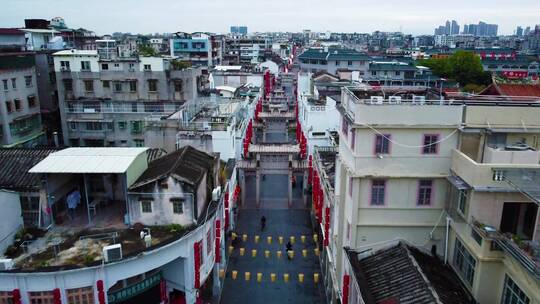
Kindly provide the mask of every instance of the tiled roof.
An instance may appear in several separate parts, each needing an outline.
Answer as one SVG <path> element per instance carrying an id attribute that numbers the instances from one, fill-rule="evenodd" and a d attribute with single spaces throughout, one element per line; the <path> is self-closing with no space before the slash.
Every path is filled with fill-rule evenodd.
<path id="1" fill-rule="evenodd" d="M 24 35 L 24 32 L 18 29 L 14 28 L 0 28 L 0 35 Z"/>
<path id="2" fill-rule="evenodd" d="M 540 85 L 526 84 L 496 84 L 497 91 L 503 96 L 515 96 L 540 97 Z"/>
<path id="3" fill-rule="evenodd" d="M 18 191 L 29 191 L 38 190 L 41 185 L 40 179 L 38 174 L 29 173 L 28 170 L 44 159 L 51 153 L 58 151 L 60 149 L 52 148 L 5 148 L 0 150 L 0 188 Z"/>
<path id="4" fill-rule="evenodd" d="M 436 299 L 445 304 L 474 303 L 471 296 L 462 285 L 453 271 L 436 258 L 421 252 L 415 248 L 409 247 L 402 243 L 395 246 L 377 251 L 370 256 L 358 259 L 358 252 L 347 250 L 348 256 L 355 273 L 354 274 L 359 285 L 365 304 L 387 303 L 413 304 L 428 304 L 439 303 Z"/>
<path id="5" fill-rule="evenodd" d="M 147 184 L 168 176 L 172 176 L 177 179 L 192 185 L 198 185 L 205 173 L 211 170 L 215 161 L 215 157 L 190 146 L 185 146 L 180 149 L 154 160 L 148 164 L 148 168 L 144 172 L 130 188 L 133 189 Z"/>
<path id="6" fill-rule="evenodd" d="M 367 61 L 371 59 L 371 57 L 363 53 L 361 53 L 355 50 L 347 49 L 331 48 L 327 50 L 321 49 L 309 49 L 304 52 L 300 54 L 299 59 L 329 60 L 346 60 L 357 61 L 362 60 Z"/>
<path id="7" fill-rule="evenodd" d="M 384 63 L 372 62 L 374 63 L 370 63 L 369 70 L 374 71 L 415 71 L 417 70 L 416 66 L 412 65 L 396 63 Z"/>

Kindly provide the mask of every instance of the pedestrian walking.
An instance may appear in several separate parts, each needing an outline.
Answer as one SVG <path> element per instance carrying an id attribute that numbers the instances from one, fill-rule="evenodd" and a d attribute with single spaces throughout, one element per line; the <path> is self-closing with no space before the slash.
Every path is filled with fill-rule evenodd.
<path id="1" fill-rule="evenodd" d="M 266 224 L 266 220 L 265 216 L 262 216 L 260 221 L 261 225 L 261 231 L 263 231 L 265 227 Z"/>

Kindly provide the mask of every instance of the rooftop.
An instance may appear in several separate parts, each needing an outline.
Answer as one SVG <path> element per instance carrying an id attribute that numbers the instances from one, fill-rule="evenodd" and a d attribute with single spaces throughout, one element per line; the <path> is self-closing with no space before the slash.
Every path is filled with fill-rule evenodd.
<path id="1" fill-rule="evenodd" d="M 70 50 L 65 50 L 59 51 L 54 53 L 53 56 L 98 56 L 98 54 L 96 50 L 80 50 L 72 49 Z"/>
<path id="2" fill-rule="evenodd" d="M 186 182 L 192 185 L 198 185 L 203 177 L 213 166 L 215 161 L 215 157 L 190 146 L 185 146 L 180 149 L 159 158 L 151 162 L 146 170 L 129 189 L 137 188 L 168 176 L 172 176 L 181 181 Z"/>
<path id="3" fill-rule="evenodd" d="M 27 172 L 50 154 L 59 150 L 55 148 L 10 148 L 8 149 L 0 149 L 0 171 L 0 188 L 18 191 L 24 191 L 40 189 L 41 183 L 39 175 Z"/>
<path id="4" fill-rule="evenodd" d="M 24 32 L 18 29 L 14 28 L 0 28 L 0 35 L 24 35 Z"/>
<path id="5" fill-rule="evenodd" d="M 299 59 L 303 59 L 328 60 L 364 60 L 366 61 L 371 59 L 371 57 L 364 53 L 361 53 L 355 50 L 350 49 L 336 48 L 323 49 L 321 48 L 310 48 L 305 51 L 299 55 Z"/>
<path id="6" fill-rule="evenodd" d="M 109 148 L 93 147 L 91 148 L 68 148 L 51 154 L 29 170 L 32 173 L 125 173 L 132 163 L 140 154 L 145 153 L 148 148 L 117 148 L 119 147 Z"/>
<path id="7" fill-rule="evenodd" d="M 347 255 L 360 289 L 362 297 L 366 304 L 386 303 L 415 304 L 442 303 L 446 304 L 475 303 L 472 297 L 451 268 L 440 261 L 438 257 L 434 257 L 401 242 L 395 245 L 371 253 L 359 252 L 346 248 Z"/>

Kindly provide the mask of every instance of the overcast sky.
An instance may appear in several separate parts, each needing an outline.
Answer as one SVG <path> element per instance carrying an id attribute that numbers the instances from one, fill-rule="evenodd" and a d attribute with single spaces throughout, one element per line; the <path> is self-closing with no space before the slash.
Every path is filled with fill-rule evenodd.
<path id="1" fill-rule="evenodd" d="M 25 18 L 50 18 L 58 16 L 63 17 L 69 27 L 77 28 L 81 27 L 96 31 L 99 35 L 111 33 L 116 31 L 138 33 L 207 31 L 221 33 L 228 32 L 230 25 L 239 24 L 248 26 L 249 31 L 302 31 L 300 30 L 347 32 L 398 31 L 415 34 L 433 34 L 433 28 L 443 23 L 448 19 L 456 19 L 460 25 L 482 21 L 499 24 L 499 34 L 512 34 L 517 25 L 534 27 L 535 24 L 540 24 L 540 2 L 536 0 L 515 0 L 511 1 L 489 0 L 449 0 L 445 1 L 391 0 L 382 1 L 378 0 L 251 0 L 6 0 L 0 0 L 0 27 L 23 27 Z"/>

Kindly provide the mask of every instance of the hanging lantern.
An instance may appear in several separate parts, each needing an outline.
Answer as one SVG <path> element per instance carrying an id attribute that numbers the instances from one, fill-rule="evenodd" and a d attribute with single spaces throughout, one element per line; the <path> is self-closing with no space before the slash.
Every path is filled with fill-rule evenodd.
<path id="1" fill-rule="evenodd" d="M 15 289 L 12 291 L 12 295 L 13 303 L 16 304 L 21 304 L 21 294 L 19 289 Z"/>
<path id="2" fill-rule="evenodd" d="M 55 288 L 53 291 L 53 303 L 56 304 L 61 304 L 61 293 L 59 288 Z"/>

